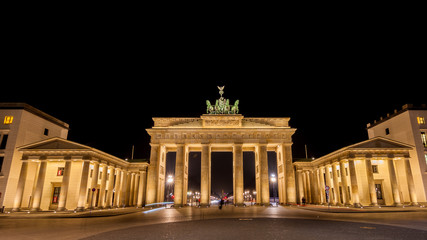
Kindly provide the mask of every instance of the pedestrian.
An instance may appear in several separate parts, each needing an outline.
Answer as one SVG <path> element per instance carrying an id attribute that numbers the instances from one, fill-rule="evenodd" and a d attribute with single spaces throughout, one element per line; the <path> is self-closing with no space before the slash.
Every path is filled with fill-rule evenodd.
<path id="1" fill-rule="evenodd" d="M 305 206 L 306 202 L 306 201 L 305 197 L 302 197 L 302 205 Z"/>
<path id="2" fill-rule="evenodd" d="M 224 200 L 222 199 L 221 198 L 220 203 L 219 209 L 221 210 L 224 203 Z"/>

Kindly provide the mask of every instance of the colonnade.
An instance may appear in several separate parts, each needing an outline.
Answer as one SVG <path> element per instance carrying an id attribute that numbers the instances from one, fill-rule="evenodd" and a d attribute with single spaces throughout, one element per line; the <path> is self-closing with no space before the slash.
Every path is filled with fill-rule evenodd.
<path id="1" fill-rule="evenodd" d="M 67 201 L 71 201 L 76 203 L 72 208 L 80 212 L 85 209 L 121 207 L 124 206 L 135 206 L 142 207 L 145 203 L 146 169 L 146 162 L 143 168 L 135 168 L 131 169 L 104 161 L 88 160 L 74 160 L 72 158 L 59 160 L 59 162 L 65 162 L 62 176 L 62 180 L 59 185 L 60 191 L 56 209 L 58 211 L 66 211 Z M 29 210 L 34 211 L 42 210 L 41 207 L 42 201 L 52 201 L 52 192 L 49 197 L 43 196 L 44 190 L 48 185 L 53 184 L 47 179 L 53 176 L 45 176 L 51 163 L 53 168 L 58 166 L 58 161 L 47 160 L 45 156 L 36 160 L 23 159 L 12 211 L 18 211 L 28 206 L 23 207 L 24 189 L 28 188 L 32 189 L 30 197 Z M 29 164 L 35 173 L 30 176 L 35 176 L 34 181 L 28 181 Z M 26 183 L 33 183 L 34 186 L 26 186 Z M 76 188 L 75 182 L 80 182 Z M 75 198 L 70 200 L 70 195 Z"/>
<path id="2" fill-rule="evenodd" d="M 201 172 L 200 205 L 210 205 L 211 183 L 211 152 L 233 152 L 233 188 L 234 204 L 238 206 L 243 204 L 244 199 L 243 152 L 248 151 L 254 152 L 255 156 L 256 202 L 261 205 L 270 205 L 268 161 L 267 151 L 275 151 L 277 154 L 278 183 L 279 203 L 296 203 L 296 197 L 294 171 L 292 164 L 291 144 L 246 144 L 242 143 L 222 144 L 212 144 L 208 143 L 194 144 L 157 144 L 151 143 L 151 154 L 147 180 L 147 204 L 153 203 L 162 202 L 164 197 L 165 161 L 165 156 L 167 152 L 172 151 L 176 152 L 175 180 L 174 187 L 174 206 L 184 206 L 187 202 L 188 176 L 188 152 L 195 151 L 201 152 Z"/>
<path id="3" fill-rule="evenodd" d="M 400 206 L 405 202 L 415 205 L 418 204 L 409 157 L 391 157 L 373 158 L 369 155 L 358 158 L 351 158 L 323 161 L 322 159 L 308 163 L 299 162 L 295 163 L 297 169 L 298 193 L 298 203 L 304 197 L 307 203 L 320 204 L 328 204 L 360 207 L 363 205 L 378 206 L 379 204 Z M 403 172 L 398 175 L 406 177 L 399 178 L 397 174 L 397 169 Z M 385 201 L 380 204 L 379 200 Z M 403 166 L 402 169 L 396 165 Z M 374 169 L 372 162 L 375 162 Z M 325 190 L 328 186 L 329 190 Z"/>

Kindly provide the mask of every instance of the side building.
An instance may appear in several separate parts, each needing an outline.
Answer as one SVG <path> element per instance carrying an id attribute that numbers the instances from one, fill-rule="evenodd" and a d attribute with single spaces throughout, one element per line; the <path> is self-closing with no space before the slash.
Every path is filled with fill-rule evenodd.
<path id="1" fill-rule="evenodd" d="M 410 104 L 406 104 L 400 110 L 396 110 L 391 114 L 387 114 L 387 116 L 367 125 L 368 136 L 371 139 L 379 136 L 384 137 L 415 146 L 410 152 L 410 159 L 414 174 L 414 180 L 416 181 L 417 193 L 418 193 L 417 197 L 425 202 L 427 198 L 427 119 L 427 105 L 425 104 L 418 106 Z"/>
<path id="2" fill-rule="evenodd" d="M 78 210 L 127 206 L 143 206 L 145 202 L 146 174 L 148 162 L 129 162 L 88 146 L 66 140 L 69 126 L 63 122 L 26 104 L 16 103 L 0 103 L 0 117 L 4 121 L 0 124 L 1 142 L 0 156 L 1 164 L 0 191 L 4 192 L 0 198 L 3 208 L 8 211 L 30 210 L 34 211 L 45 210 Z"/>

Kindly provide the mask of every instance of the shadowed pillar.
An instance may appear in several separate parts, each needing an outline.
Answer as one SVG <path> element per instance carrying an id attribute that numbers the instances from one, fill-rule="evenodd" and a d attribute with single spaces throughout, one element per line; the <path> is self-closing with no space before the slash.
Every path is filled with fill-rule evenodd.
<path id="1" fill-rule="evenodd" d="M 204 144 L 202 145 L 201 156 L 201 193 L 200 204 L 204 206 L 209 205 L 210 203 L 210 190 L 209 192 L 210 186 L 210 154 L 211 154 L 210 150 L 210 146 L 208 144 Z"/>
<path id="2" fill-rule="evenodd" d="M 243 157 L 242 144 L 234 144 L 233 149 L 233 157 L 234 177 L 234 190 L 235 188 L 234 197 L 234 204 L 237 205 L 242 206 L 243 204 Z"/>

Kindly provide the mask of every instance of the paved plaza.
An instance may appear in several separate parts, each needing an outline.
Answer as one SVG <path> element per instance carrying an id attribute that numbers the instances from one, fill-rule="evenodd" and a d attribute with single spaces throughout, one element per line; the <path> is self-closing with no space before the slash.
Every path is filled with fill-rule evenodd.
<path id="1" fill-rule="evenodd" d="M 187 207 L 179 208 L 147 208 L 141 209 L 129 208 L 76 213 L 72 212 L 62 213 L 47 212 L 41 213 L 21 213 L 0 214 L 0 233 L 1 239 L 144 239 L 328 239 L 333 238 L 340 239 L 424 239 L 427 234 L 427 209 L 418 207 L 396 208 L 392 207 L 374 208 L 342 208 L 311 205 L 304 207 L 293 206 L 287 207 L 241 207 L 227 206 L 220 210 L 215 206 L 208 208 Z"/>

